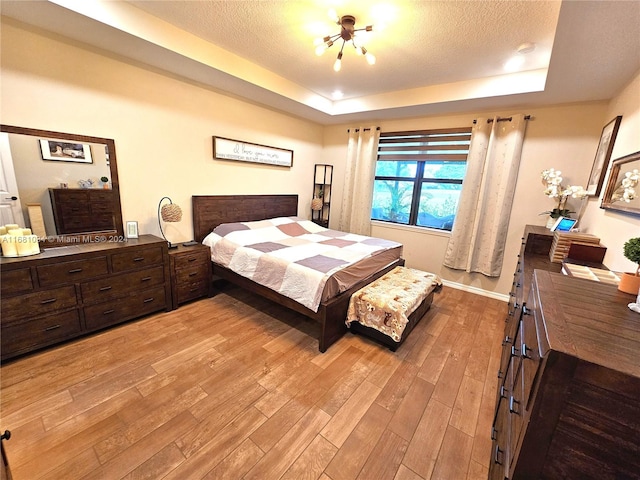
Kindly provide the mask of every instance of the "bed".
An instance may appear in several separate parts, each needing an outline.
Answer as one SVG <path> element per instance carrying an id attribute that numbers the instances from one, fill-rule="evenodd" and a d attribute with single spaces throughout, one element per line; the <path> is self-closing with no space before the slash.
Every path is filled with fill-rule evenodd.
<path id="1" fill-rule="evenodd" d="M 317 311 L 235 272 L 220 264 L 213 262 L 213 275 L 273 301 L 304 315 L 320 324 L 319 349 L 323 353 L 347 331 L 345 320 L 351 294 L 398 266 L 404 265 L 404 260 L 398 255 L 375 270 L 353 281 L 351 286 L 345 290 L 322 298 L 318 306 Z M 197 195 L 192 197 L 194 236 L 195 240 L 201 243 L 215 228 L 223 224 L 239 222 L 251 222 L 282 217 L 296 217 L 298 213 L 298 195 Z"/>

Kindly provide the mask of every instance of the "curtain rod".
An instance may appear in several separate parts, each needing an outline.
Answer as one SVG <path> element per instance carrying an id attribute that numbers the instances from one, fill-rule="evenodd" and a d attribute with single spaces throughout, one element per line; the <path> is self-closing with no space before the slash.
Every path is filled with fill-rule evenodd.
<path id="1" fill-rule="evenodd" d="M 508 121 L 512 121 L 512 117 L 506 117 L 502 118 L 498 117 L 497 122 Z M 527 120 L 531 119 L 531 115 L 528 115 L 524 116 L 524 119 Z M 487 123 L 493 123 L 493 119 L 487 119 Z M 476 124 L 478 120 L 474 119 L 472 124 Z"/>
<path id="2" fill-rule="evenodd" d="M 363 128 L 362 131 L 369 131 L 372 129 L 368 127 L 367 128 Z M 358 132 L 362 129 L 358 128 L 357 128 L 353 131 Z M 380 131 L 380 127 L 376 127 L 376 130 Z M 352 129 L 347 129 L 348 134 L 351 130 Z"/>

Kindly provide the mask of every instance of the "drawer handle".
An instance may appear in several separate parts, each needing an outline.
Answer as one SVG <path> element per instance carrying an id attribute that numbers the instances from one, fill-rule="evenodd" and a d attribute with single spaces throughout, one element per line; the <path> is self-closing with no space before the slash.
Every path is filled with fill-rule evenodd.
<path id="1" fill-rule="evenodd" d="M 57 325 L 50 326 L 44 329 L 44 331 L 50 331 L 55 330 L 61 327 L 59 324 L 55 324 Z"/>
<path id="2" fill-rule="evenodd" d="M 512 343 L 512 339 L 507 335 L 506 335 L 502 343 L 502 346 L 506 346 L 507 344 Z"/>
<path id="3" fill-rule="evenodd" d="M 46 299 L 41 301 L 41 305 L 43 305 L 53 303 L 57 301 L 57 298 L 49 298 L 51 299 Z"/>
<path id="4" fill-rule="evenodd" d="M 497 438 L 497 431 L 495 427 L 492 427 L 491 430 L 491 440 L 496 440 Z"/>
<path id="5" fill-rule="evenodd" d="M 150 298 L 145 299 L 144 298 L 143 303 L 148 303 L 153 301 L 154 299 L 154 297 L 150 297 Z"/>
<path id="6" fill-rule="evenodd" d="M 498 379 L 502 379 L 504 375 L 502 371 L 500 370 L 498 370 L 497 377 Z"/>
<path id="7" fill-rule="evenodd" d="M 509 394 L 508 390 L 503 386 L 500 387 L 500 397 L 505 399 L 508 398 L 508 394 Z"/>
<path id="8" fill-rule="evenodd" d="M 520 353 L 518 349 L 514 346 L 511 347 L 511 356 L 513 357 L 520 356 Z"/>
<path id="9" fill-rule="evenodd" d="M 503 450 L 500 449 L 498 445 L 497 444 L 495 449 L 494 456 L 494 463 L 501 465 L 503 464 L 501 460 L 500 461 L 500 456 L 504 453 Z"/>
<path id="10" fill-rule="evenodd" d="M 195 292 L 199 290 L 199 287 L 194 287 L 190 289 L 190 292 Z"/>
<path id="11" fill-rule="evenodd" d="M 197 259 L 197 257 L 189 257 L 187 261 L 190 262 L 196 261 Z"/>
<path id="12" fill-rule="evenodd" d="M 83 269 L 81 268 L 78 268 L 70 270 L 67 272 L 70 274 L 79 273 L 83 271 Z"/>
<path id="13" fill-rule="evenodd" d="M 108 315 L 113 313 L 116 311 L 113 309 L 109 309 L 111 310 L 107 310 L 103 312 L 103 315 Z"/>
<path id="14" fill-rule="evenodd" d="M 0 436 L 0 440 L 9 440 L 11 437 L 11 433 L 9 430 L 5 430 L 3 434 Z"/>
<path id="15" fill-rule="evenodd" d="M 518 414 L 520 414 L 516 409 L 516 404 L 517 406 L 520 402 L 516 400 L 513 396 L 511 396 L 509 402 L 509 411 L 512 413 L 520 415 Z"/>
<path id="16" fill-rule="evenodd" d="M 530 315 L 530 310 L 525 306 L 527 305 L 523 305 L 523 315 Z"/>
<path id="17" fill-rule="evenodd" d="M 529 348 L 526 344 L 523 343 L 522 348 L 522 357 L 528 359 L 532 359 L 533 357 L 527 352 L 530 352 L 534 349 Z"/>
<path id="18" fill-rule="evenodd" d="M 144 257 L 137 257 L 132 260 L 135 262 L 139 262 L 144 260 Z"/>
<path id="19" fill-rule="evenodd" d="M 145 282 L 150 280 L 153 278 L 150 276 L 146 276 L 148 277 L 144 277 L 140 280 L 143 282 Z"/>
<path id="20" fill-rule="evenodd" d="M 189 277 L 197 276 L 200 273 L 198 272 L 191 272 L 190 274 L 189 272 Z"/>
<path id="21" fill-rule="evenodd" d="M 102 292 L 104 291 L 107 291 L 112 289 L 112 286 L 104 286 L 106 287 L 102 287 L 98 290 Z"/>

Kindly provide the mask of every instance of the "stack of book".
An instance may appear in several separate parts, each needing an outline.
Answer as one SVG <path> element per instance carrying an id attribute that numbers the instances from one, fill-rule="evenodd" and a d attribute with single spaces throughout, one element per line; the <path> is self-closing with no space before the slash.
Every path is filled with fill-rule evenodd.
<path id="1" fill-rule="evenodd" d="M 558 263 L 562 263 L 569 251 L 569 247 L 574 243 L 586 245 L 593 245 L 598 246 L 600 243 L 600 238 L 594 235 L 580 232 L 560 232 L 556 231 L 549 254 L 551 262 Z"/>

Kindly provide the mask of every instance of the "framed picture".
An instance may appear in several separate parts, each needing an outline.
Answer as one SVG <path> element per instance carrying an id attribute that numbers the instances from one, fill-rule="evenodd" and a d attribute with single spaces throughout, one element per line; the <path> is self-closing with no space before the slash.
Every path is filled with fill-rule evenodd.
<path id="1" fill-rule="evenodd" d="M 137 238 L 139 237 L 138 230 L 138 222 L 136 221 L 127 221 L 126 224 L 126 237 L 129 238 Z"/>
<path id="2" fill-rule="evenodd" d="M 604 127 L 600 139 L 595 158 L 586 188 L 587 195 L 592 196 L 598 196 L 601 191 L 605 176 L 609 163 L 622 116 L 617 116 Z"/>
<path id="3" fill-rule="evenodd" d="M 39 139 L 41 153 L 43 160 L 52 161 L 60 161 L 80 163 L 93 163 L 90 145 L 88 144 L 66 142 L 64 141 Z"/>
<path id="4" fill-rule="evenodd" d="M 633 215 L 640 216 L 640 151 L 620 158 L 613 161 L 606 189 L 602 199 L 601 208 L 628 214 Z"/>
<path id="5" fill-rule="evenodd" d="M 238 161 L 257 163 L 278 166 L 291 167 L 293 162 L 293 150 L 272 147 L 220 137 L 213 136 L 213 155 L 215 159 Z"/>

